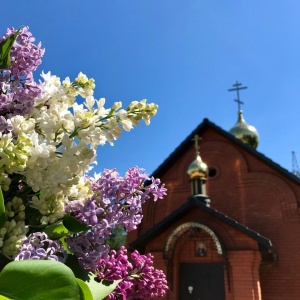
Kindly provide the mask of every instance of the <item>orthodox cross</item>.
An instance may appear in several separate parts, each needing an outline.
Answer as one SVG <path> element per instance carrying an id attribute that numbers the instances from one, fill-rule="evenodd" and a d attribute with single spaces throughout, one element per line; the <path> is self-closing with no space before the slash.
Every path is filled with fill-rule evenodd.
<path id="1" fill-rule="evenodd" d="M 195 134 L 194 139 L 193 137 L 192 141 L 195 141 L 195 146 L 196 154 L 199 154 L 199 148 L 200 150 L 199 144 L 199 140 L 203 139 L 197 134 Z"/>
<path id="2" fill-rule="evenodd" d="M 245 87 L 240 86 L 243 85 L 237 81 L 235 82 L 237 83 L 233 84 L 233 87 L 235 88 L 228 89 L 229 92 L 234 91 L 238 92 L 237 93 L 237 99 L 233 99 L 238 103 L 238 109 L 240 112 L 241 108 L 241 104 L 245 104 L 241 101 L 240 100 L 239 91 L 243 89 L 247 89 L 246 85 Z"/>

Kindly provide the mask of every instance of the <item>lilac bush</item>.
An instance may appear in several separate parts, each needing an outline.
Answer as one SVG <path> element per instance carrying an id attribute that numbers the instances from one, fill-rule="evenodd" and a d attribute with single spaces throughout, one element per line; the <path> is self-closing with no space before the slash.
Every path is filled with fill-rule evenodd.
<path id="1" fill-rule="evenodd" d="M 145 201 L 162 199 L 166 193 L 166 189 L 159 179 L 150 178 L 143 169 L 137 167 L 129 168 L 125 175 L 121 176 L 115 169 L 111 170 L 104 169 L 103 173 L 88 176 L 95 162 L 97 147 L 109 142 L 111 146 L 124 130 L 129 131 L 143 119 L 148 126 L 157 109 L 157 105 L 144 100 L 131 102 L 124 110 L 121 102 L 115 102 L 111 108 L 105 108 L 105 99 L 94 99 L 93 92 L 95 85 L 94 80 L 81 73 L 72 81 L 67 77 L 64 81 L 49 72 L 41 74 L 42 80 L 38 83 L 34 81 L 33 73 L 41 63 L 45 50 L 41 48 L 41 43 L 35 44 L 35 40 L 27 26 L 17 30 L 10 27 L 0 40 L 2 46 L 10 40 L 10 62 L 3 64 L 7 57 L 0 53 L 0 84 L 0 156 L 0 259 L 10 262 L 30 261 L 38 268 L 38 261 L 53 261 L 66 264 L 83 280 L 91 276 L 99 283 L 96 293 L 105 288 L 101 283 L 105 281 L 119 281 L 117 288 L 106 299 L 147 299 L 162 297 L 167 289 L 166 278 L 162 271 L 156 270 L 153 266 L 153 258 L 150 254 L 142 255 L 135 250 L 128 259 L 127 251 L 123 246 L 117 251 L 111 250 L 106 241 L 116 226 L 122 226 L 128 232 L 137 228 L 142 218 L 142 207 Z M 91 299 L 88 291 L 87 295 L 80 295 L 81 299 Z M 8 298 L 15 298 L 13 286 Z M 47 288 L 47 282 L 41 282 L 43 287 Z M 77 280 L 74 287 L 78 287 Z"/>

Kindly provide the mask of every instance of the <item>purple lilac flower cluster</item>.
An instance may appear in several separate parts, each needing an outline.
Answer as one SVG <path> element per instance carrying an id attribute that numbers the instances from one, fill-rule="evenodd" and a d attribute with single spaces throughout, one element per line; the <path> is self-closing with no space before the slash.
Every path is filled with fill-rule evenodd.
<path id="1" fill-rule="evenodd" d="M 34 103 L 34 98 L 41 94 L 41 90 L 34 80 L 32 73 L 41 63 L 41 58 L 46 50 L 41 48 L 41 42 L 36 45 L 32 43 L 35 41 L 28 27 L 22 27 L 10 51 L 11 63 L 8 69 L 2 70 L 0 72 L 0 132 L 13 130 L 12 129 L 8 119 L 12 116 L 17 115 L 23 115 L 29 112 Z M 9 28 L 4 36 L 0 40 L 0 42 L 17 31 L 13 28 Z"/>
<path id="2" fill-rule="evenodd" d="M 106 245 L 103 235 L 103 231 L 101 227 L 95 226 L 89 231 L 77 234 L 69 235 L 65 238 L 68 245 L 70 251 L 72 251 L 77 258 L 83 267 L 89 270 L 94 271 L 100 258 L 106 258 L 108 253 L 110 249 L 108 245 Z"/>
<path id="3" fill-rule="evenodd" d="M 124 247 L 121 247 L 118 252 L 112 250 L 107 259 L 100 259 L 96 271 L 97 280 L 117 280 L 122 279 L 118 286 L 110 295 L 106 297 L 106 300 L 143 299 L 149 299 L 158 298 L 164 296 L 168 288 L 165 275 L 162 271 L 158 270 L 153 267 L 153 257 L 151 254 L 145 255 L 141 255 L 138 251 L 134 251 L 131 255 L 131 263 L 128 258 L 127 251 Z"/>
<path id="4" fill-rule="evenodd" d="M 73 215 L 76 219 L 85 224 L 91 226 L 90 231 L 71 236 L 69 236 L 66 240 L 70 249 L 76 255 L 83 266 L 93 270 L 96 266 L 99 259 L 106 256 L 108 249 L 104 245 L 104 238 L 110 235 L 114 226 L 121 225 L 128 231 L 135 229 L 142 219 L 142 204 L 153 195 L 155 201 L 166 194 L 166 189 L 163 184 L 161 185 L 159 180 L 152 178 L 150 179 L 143 169 L 136 167 L 129 169 L 123 178 L 114 170 L 105 170 L 98 179 L 91 182 L 94 195 L 84 202 L 76 200 L 70 202 L 66 205 L 65 212 Z M 148 184 L 145 185 L 146 180 Z"/>
<path id="5" fill-rule="evenodd" d="M 19 77 L 25 75 L 31 74 L 41 63 L 41 58 L 46 50 L 41 48 L 41 42 L 39 42 L 37 46 L 32 43 L 36 40 L 29 31 L 29 27 L 22 27 L 17 37 L 16 41 L 12 47 L 10 52 L 11 58 L 11 64 L 8 69 L 8 72 L 13 75 Z M 1 41 L 14 34 L 17 30 L 13 28 L 8 28 L 6 34 L 2 37 Z"/>
<path id="6" fill-rule="evenodd" d="M 67 258 L 67 253 L 62 245 L 58 241 L 54 241 L 48 238 L 47 234 L 41 232 L 37 232 L 29 235 L 23 243 L 19 253 L 14 260 L 26 260 L 30 259 L 41 260 L 52 260 L 59 261 L 64 263 Z"/>
<path id="7" fill-rule="evenodd" d="M 142 168 L 135 167 L 133 168 L 129 168 L 124 177 L 122 177 L 114 170 L 104 170 L 101 177 L 92 183 L 92 189 L 94 193 L 92 200 L 95 201 L 96 205 L 104 210 L 102 214 L 111 226 L 119 225 L 123 225 L 128 232 L 136 228 L 142 218 L 142 206 L 152 195 L 155 201 L 167 194 L 163 183 L 161 186 L 159 179 L 149 178 Z"/>

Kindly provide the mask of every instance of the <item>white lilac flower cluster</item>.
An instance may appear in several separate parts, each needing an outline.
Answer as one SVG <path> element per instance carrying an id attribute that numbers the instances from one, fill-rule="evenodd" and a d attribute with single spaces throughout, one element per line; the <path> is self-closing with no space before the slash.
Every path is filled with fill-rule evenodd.
<path id="1" fill-rule="evenodd" d="M 121 102 L 117 102 L 110 108 L 105 108 L 105 99 L 95 99 L 93 94 L 95 86 L 94 80 L 81 73 L 72 81 L 68 78 L 62 81 L 50 72 L 41 74 L 42 80 L 39 84 L 34 82 L 32 73 L 40 63 L 44 52 L 40 43 L 36 46 L 27 26 L 17 31 L 12 28 L 0 39 L 0 43 L 10 36 L 18 34 L 10 50 L 11 64 L 5 69 L 0 70 L 0 185 L 4 196 L 0 201 L 0 255 L 12 260 L 35 259 L 49 259 L 64 262 L 67 257 L 67 250 L 75 255 L 82 266 L 93 272 L 101 259 L 108 259 L 109 247 L 104 241 L 111 233 L 114 226 L 121 225 L 128 231 L 136 228 L 142 217 L 142 204 L 152 196 L 155 201 L 166 194 L 166 190 L 159 180 L 149 177 L 139 168 L 130 169 L 123 178 L 114 170 L 106 170 L 93 178 L 86 176 L 96 158 L 96 147 L 108 142 L 113 145 L 114 140 L 118 138 L 123 130 L 129 131 L 143 119 L 147 125 L 155 114 L 158 106 L 145 100 L 132 102 L 124 109 Z"/>

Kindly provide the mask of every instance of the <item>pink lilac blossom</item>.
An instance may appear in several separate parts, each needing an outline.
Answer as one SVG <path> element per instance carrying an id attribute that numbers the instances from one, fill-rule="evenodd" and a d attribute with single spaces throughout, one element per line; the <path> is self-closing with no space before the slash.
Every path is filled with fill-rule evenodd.
<path id="1" fill-rule="evenodd" d="M 118 251 L 112 250 L 110 252 L 108 256 L 104 259 L 103 258 L 98 261 L 97 266 L 96 272 L 98 281 L 103 279 L 112 281 L 126 278 L 128 276 L 128 272 L 133 268 L 131 263 L 128 260 L 127 251 L 126 249 L 123 245 Z"/>
<path id="2" fill-rule="evenodd" d="M 65 262 L 67 258 L 67 253 L 63 247 L 58 241 L 54 241 L 48 238 L 47 234 L 41 232 L 37 232 L 29 235 L 27 239 L 23 243 L 19 253 L 14 260 L 26 260 L 30 259 L 41 260 L 53 260 L 63 262 Z"/>
<path id="3" fill-rule="evenodd" d="M 122 280 L 114 291 L 110 295 L 106 297 L 106 300 L 152 299 L 162 297 L 164 296 L 168 288 L 165 274 L 160 270 L 155 269 L 153 265 L 153 257 L 151 254 L 145 255 L 141 255 L 138 251 L 134 251 L 131 255 L 131 263 L 128 258 L 127 251 L 124 247 L 121 247 L 118 252 L 112 250 L 107 258 L 99 260 L 96 272 L 97 280 L 117 280 L 122 279 Z"/>
<path id="4" fill-rule="evenodd" d="M 138 251 L 134 251 L 131 255 L 131 258 L 133 262 L 133 270 L 130 278 L 133 285 L 136 289 L 131 289 L 131 297 L 137 299 L 148 299 L 159 298 L 164 296 L 168 288 L 165 274 L 160 270 L 155 269 L 153 265 L 153 256 L 150 254 L 145 255 L 141 255 Z"/>

